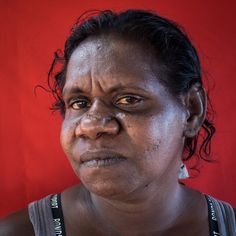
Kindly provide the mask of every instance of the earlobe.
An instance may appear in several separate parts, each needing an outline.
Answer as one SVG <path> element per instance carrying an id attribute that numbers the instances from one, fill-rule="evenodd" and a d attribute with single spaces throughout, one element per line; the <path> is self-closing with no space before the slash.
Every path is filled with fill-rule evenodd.
<path id="1" fill-rule="evenodd" d="M 203 87 L 198 83 L 197 83 L 193 85 L 192 86 L 187 93 L 184 98 L 184 102 L 186 110 L 186 120 L 184 132 L 184 136 L 190 138 L 191 138 L 197 135 L 204 121 L 206 112 L 206 106 L 207 102 L 206 93 Z"/>

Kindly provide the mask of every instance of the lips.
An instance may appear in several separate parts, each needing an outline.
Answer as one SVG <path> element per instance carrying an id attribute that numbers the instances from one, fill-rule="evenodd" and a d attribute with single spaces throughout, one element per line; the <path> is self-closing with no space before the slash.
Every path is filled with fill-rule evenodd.
<path id="1" fill-rule="evenodd" d="M 104 167 L 114 165 L 126 160 L 127 158 L 120 154 L 115 152 L 109 151 L 96 151 L 90 152 L 92 151 L 87 151 L 80 156 L 80 164 L 81 166 L 92 167 Z"/>

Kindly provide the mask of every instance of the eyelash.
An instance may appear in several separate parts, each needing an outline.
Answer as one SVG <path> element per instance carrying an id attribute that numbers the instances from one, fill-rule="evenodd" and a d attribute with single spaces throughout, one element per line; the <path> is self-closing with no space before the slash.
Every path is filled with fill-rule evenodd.
<path id="1" fill-rule="evenodd" d="M 135 95 L 126 95 L 116 99 L 117 100 L 113 103 L 117 106 L 122 106 L 124 107 L 133 106 L 138 103 L 144 100 L 140 97 Z M 88 99 L 84 98 L 78 98 L 70 103 L 69 105 L 72 109 L 77 110 L 81 110 L 87 108 L 89 108 L 91 106 L 91 102 Z M 126 100 L 126 103 L 127 104 L 118 103 L 122 100 Z M 78 105 L 78 107 L 75 107 L 75 105 Z M 127 100 L 128 100 L 130 101 L 127 102 Z"/>
<path id="2" fill-rule="evenodd" d="M 70 103 L 70 107 L 75 110 L 79 110 L 90 107 L 91 105 L 91 103 L 86 99 L 79 99 L 75 100 Z M 78 105 L 78 107 L 76 108 L 73 106 Z"/>
<path id="3" fill-rule="evenodd" d="M 128 95 L 124 96 L 120 98 L 116 101 L 116 104 L 118 104 L 118 101 L 125 100 L 125 98 L 127 103 L 125 104 L 119 104 L 122 105 L 127 106 L 136 104 L 137 103 L 138 103 L 143 100 L 142 98 L 137 96 L 131 95 Z M 127 102 L 127 100 L 132 100 L 129 102 Z"/>

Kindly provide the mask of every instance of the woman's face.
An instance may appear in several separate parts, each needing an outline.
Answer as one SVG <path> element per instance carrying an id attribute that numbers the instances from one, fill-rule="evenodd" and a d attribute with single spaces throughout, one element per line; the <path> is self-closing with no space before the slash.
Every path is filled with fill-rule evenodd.
<path id="1" fill-rule="evenodd" d="M 184 140 L 183 133 L 186 115 L 181 105 L 167 90 L 159 81 L 160 76 L 165 76 L 161 65 L 138 45 L 119 39 L 105 37 L 87 40 L 77 47 L 70 59 L 67 70 L 66 81 L 63 91 L 63 96 L 66 106 L 65 118 L 61 130 L 61 144 L 75 172 L 87 189 L 95 194 L 106 197 L 116 197 L 135 192 L 150 185 L 159 186 L 164 183 L 175 182 L 177 181 Z"/>

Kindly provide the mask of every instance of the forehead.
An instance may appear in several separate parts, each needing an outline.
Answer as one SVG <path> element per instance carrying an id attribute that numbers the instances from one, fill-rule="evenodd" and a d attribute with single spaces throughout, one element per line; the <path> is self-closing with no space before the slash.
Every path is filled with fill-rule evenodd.
<path id="1" fill-rule="evenodd" d="M 81 90 L 86 90 L 91 89 L 92 85 L 98 83 L 104 90 L 112 85 L 126 86 L 128 84 L 138 84 L 146 86 L 153 80 L 157 81 L 163 74 L 163 67 L 151 54 L 149 50 L 146 50 L 135 42 L 131 42 L 123 39 L 111 37 L 101 37 L 99 38 L 90 38 L 79 45 L 72 54 L 68 64 L 67 70 L 65 87 L 77 86 L 81 88 Z"/>

